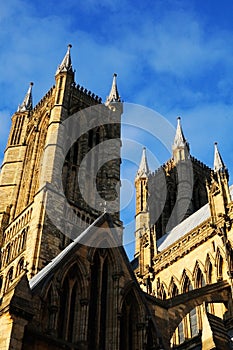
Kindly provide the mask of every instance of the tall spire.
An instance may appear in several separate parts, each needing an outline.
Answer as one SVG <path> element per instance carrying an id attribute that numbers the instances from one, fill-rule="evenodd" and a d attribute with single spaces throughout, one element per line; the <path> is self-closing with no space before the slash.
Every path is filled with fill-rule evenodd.
<path id="1" fill-rule="evenodd" d="M 114 73 L 113 76 L 112 86 L 110 91 L 109 96 L 108 96 L 105 104 L 107 105 L 111 103 L 112 102 L 121 102 L 121 100 L 118 92 L 116 79 L 117 75 L 118 74 Z"/>
<path id="2" fill-rule="evenodd" d="M 179 117 L 177 117 L 177 127 L 175 136 L 172 148 L 173 152 L 173 157 L 175 161 L 176 162 L 187 159 L 189 156 L 189 145 L 184 136 L 184 135 L 181 124 L 181 118 Z"/>
<path id="3" fill-rule="evenodd" d="M 137 176 L 137 178 L 142 177 L 148 177 L 149 173 L 149 169 L 147 159 L 146 153 L 146 149 L 144 146 L 143 148 L 141 160 L 138 171 L 137 172 L 136 178 Z"/>
<path id="4" fill-rule="evenodd" d="M 218 149 L 217 142 L 215 142 L 214 147 L 215 145 L 214 156 L 214 170 L 215 172 L 223 170 L 227 169 L 226 168 L 221 156 Z"/>
<path id="5" fill-rule="evenodd" d="M 69 43 L 68 48 L 66 54 L 58 68 L 56 72 L 56 75 L 62 72 L 65 72 L 72 71 L 72 64 L 71 59 L 70 50 L 72 47 L 71 43 L 70 45 Z"/>
<path id="6" fill-rule="evenodd" d="M 32 95 L 32 90 L 33 82 L 30 82 L 29 88 L 21 105 L 18 106 L 17 112 L 23 112 L 32 110 L 33 106 Z"/>

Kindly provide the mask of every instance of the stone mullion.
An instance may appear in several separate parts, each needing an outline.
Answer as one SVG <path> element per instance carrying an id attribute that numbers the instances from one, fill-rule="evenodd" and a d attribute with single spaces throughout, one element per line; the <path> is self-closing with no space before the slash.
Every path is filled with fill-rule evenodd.
<path id="1" fill-rule="evenodd" d="M 68 337 L 68 333 L 69 329 L 68 330 L 70 315 L 70 307 L 71 297 L 72 289 L 70 283 L 69 284 L 69 290 L 68 297 L 66 303 L 66 315 L 64 315 L 64 316 L 66 320 L 64 323 L 64 331 L 63 329 L 64 334 L 64 338 L 66 341 Z"/>
<path id="2" fill-rule="evenodd" d="M 49 333 L 55 335 L 56 333 L 56 323 L 58 310 L 58 306 L 56 305 L 51 305 L 49 308 L 49 320 L 48 329 Z"/>
<path id="3" fill-rule="evenodd" d="M 111 318 L 112 324 L 112 328 L 111 349 L 114 350 L 119 350 L 120 329 L 119 314 L 119 291 L 120 293 L 119 283 L 120 275 L 118 274 L 113 274 L 112 277 L 112 289 L 113 291 L 110 306 L 112 313 Z"/>
<path id="4" fill-rule="evenodd" d="M 137 327 L 136 331 L 134 335 L 135 341 L 134 339 L 134 344 L 137 344 L 137 350 L 143 350 L 144 341 L 146 336 L 146 334 L 145 323 L 137 323 L 136 327 Z"/>
<path id="5" fill-rule="evenodd" d="M 100 341 L 100 328 L 101 310 L 101 303 L 102 285 L 103 269 L 104 259 L 102 258 L 100 258 L 99 275 L 99 282 L 98 286 L 99 290 L 99 293 L 96 293 L 100 296 L 99 297 L 97 308 L 97 338 L 96 347 L 98 348 Z"/>
<path id="6" fill-rule="evenodd" d="M 79 319 L 80 323 L 79 328 L 79 340 L 83 342 L 87 341 L 88 329 L 88 318 L 89 304 L 88 299 L 81 299 L 80 302 L 80 315 Z"/>
<path id="7" fill-rule="evenodd" d="M 27 205 L 33 198 L 34 193 L 32 193 L 32 186 L 34 175 L 33 177 L 35 165 L 38 152 L 39 142 L 39 132 L 33 131 L 36 132 L 36 136 L 34 141 L 34 145 L 32 155 L 29 173 L 27 176 L 30 180 L 28 184 L 27 185 L 27 192 L 24 201 L 24 206 L 28 206 Z"/>

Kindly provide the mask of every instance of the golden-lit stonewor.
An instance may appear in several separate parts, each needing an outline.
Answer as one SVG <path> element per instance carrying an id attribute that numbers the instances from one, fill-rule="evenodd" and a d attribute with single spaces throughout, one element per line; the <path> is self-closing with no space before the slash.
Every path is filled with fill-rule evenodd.
<path id="1" fill-rule="evenodd" d="M 136 197 L 135 230 L 135 259 L 130 263 L 121 242 L 123 226 L 118 210 L 111 214 L 89 206 L 83 198 L 79 188 L 78 175 L 81 162 L 89 151 L 103 141 L 120 138 L 120 127 L 122 108 L 115 108 L 120 102 L 115 73 L 109 95 L 104 105 L 98 96 L 76 84 L 71 59 L 71 44 L 55 73 L 55 84 L 34 108 L 32 103 L 33 87 L 32 82 L 25 97 L 12 118 L 12 124 L 2 166 L 0 184 L 0 350 L 56 350 L 60 349 L 79 350 L 109 350 L 196 349 L 230 349 L 230 340 L 233 335 L 232 298 L 233 255 L 232 251 L 233 237 L 233 204 L 231 197 L 233 190 L 228 183 L 228 173 L 216 144 L 213 170 L 190 155 L 189 145 L 185 138 L 179 117 L 171 158 L 155 172 L 150 172 L 147 160 L 146 149 L 143 149 L 141 162 L 135 178 Z M 91 121 L 87 120 L 90 130 L 82 135 L 72 146 L 64 158 L 62 174 L 57 174 L 56 157 L 62 150 L 59 138 L 62 122 L 75 113 L 89 107 L 103 105 L 104 117 L 115 112 L 117 123 L 103 123 L 100 127 L 91 128 Z M 120 142 L 116 142 L 116 158 L 108 162 L 97 172 L 96 185 L 100 195 L 106 202 L 117 198 L 116 186 L 120 180 Z M 93 200 L 93 194 L 90 189 L 91 173 L 102 155 L 98 154 L 83 169 L 87 195 Z M 57 200 L 48 213 L 48 198 L 52 191 L 56 192 Z M 56 187 L 56 176 L 62 176 L 63 196 Z M 75 215 L 75 223 L 66 214 L 67 202 Z M 55 224 L 53 219 L 60 220 L 64 229 L 63 233 Z M 98 238 L 97 245 L 93 246 L 93 235 Z M 78 239 L 84 235 L 88 245 Z"/>

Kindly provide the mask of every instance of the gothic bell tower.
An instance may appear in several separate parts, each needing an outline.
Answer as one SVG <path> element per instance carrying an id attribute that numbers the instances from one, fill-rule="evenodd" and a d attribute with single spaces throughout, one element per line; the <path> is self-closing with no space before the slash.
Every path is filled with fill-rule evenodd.
<path id="1" fill-rule="evenodd" d="M 93 195 L 89 187 L 90 179 L 90 165 L 96 169 L 102 153 L 95 153 L 95 157 L 91 157 L 91 164 L 85 163 L 85 157 L 92 149 L 105 141 L 116 140 L 114 144 L 114 158 L 102 166 L 97 173 L 97 189 L 106 202 L 116 197 L 116 209 L 113 215 L 114 223 L 121 229 L 121 223 L 119 219 L 119 194 L 117 190 L 120 182 L 120 127 L 122 108 L 120 97 L 118 92 L 115 73 L 113 78 L 112 89 L 104 105 L 100 97 L 75 83 L 71 57 L 71 45 L 68 45 L 67 51 L 55 74 L 55 84 L 33 108 L 32 101 L 32 82 L 22 103 L 12 118 L 12 125 L 3 161 L 0 182 L 0 246 L 1 250 L 0 283 L 0 298 L 19 280 L 26 271 L 29 280 L 55 257 L 80 233 L 98 218 L 104 212 L 87 205 L 81 195 L 78 180 L 81 163 L 83 162 L 82 172 L 80 176 L 86 185 L 88 199 Z M 72 115 L 89 107 L 101 111 L 102 124 L 93 127 L 92 113 L 86 116 L 85 123 L 86 130 L 64 154 L 64 142 L 60 142 L 64 123 Z M 57 166 L 57 156 L 61 156 L 63 160 L 61 170 Z M 83 128 L 77 117 L 76 126 Z M 49 200 L 51 195 L 54 199 L 51 206 Z M 69 130 L 70 135 L 77 130 Z M 60 183 L 55 182 L 60 176 Z M 69 231 L 73 235 L 66 235 Z M 68 215 L 71 211 L 72 217 Z M 110 118 L 114 117 L 114 122 Z"/>

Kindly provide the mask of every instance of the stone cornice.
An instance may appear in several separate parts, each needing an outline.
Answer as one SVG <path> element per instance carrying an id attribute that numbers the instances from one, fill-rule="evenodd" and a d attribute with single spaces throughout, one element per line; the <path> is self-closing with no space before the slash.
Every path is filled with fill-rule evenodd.
<path id="1" fill-rule="evenodd" d="M 182 237 L 173 244 L 163 251 L 159 253 L 154 258 L 154 265 L 153 267 L 156 274 L 163 270 L 174 263 L 181 258 L 186 255 L 193 250 L 212 237 L 217 234 L 216 228 L 222 224 L 223 224 L 223 220 L 221 219 L 218 221 L 216 227 L 213 226 L 211 222 L 211 217 L 205 221 L 200 225 Z"/>

